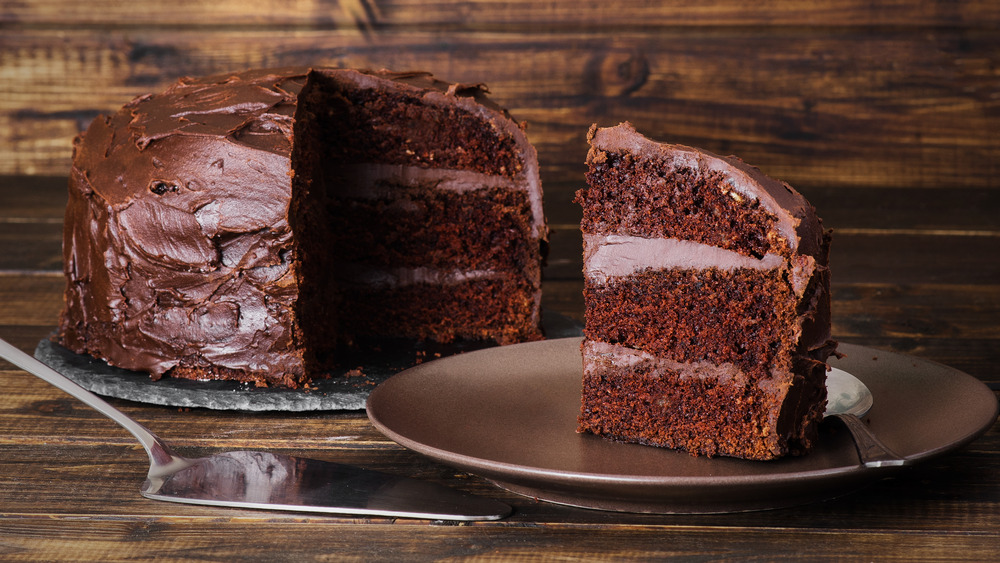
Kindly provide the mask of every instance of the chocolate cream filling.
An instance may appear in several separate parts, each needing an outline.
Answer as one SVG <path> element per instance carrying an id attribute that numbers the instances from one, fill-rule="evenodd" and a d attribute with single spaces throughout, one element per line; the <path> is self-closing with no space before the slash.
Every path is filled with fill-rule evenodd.
<path id="1" fill-rule="evenodd" d="M 777 275 L 786 276 L 800 302 L 800 313 L 797 317 L 795 336 L 803 350 L 822 349 L 830 340 L 829 330 L 817 330 L 824 323 L 815 323 L 816 317 L 825 312 L 818 310 L 820 285 L 811 283 L 821 270 L 812 256 L 793 256 L 791 261 L 770 253 L 759 259 L 723 249 L 695 242 L 668 238 L 650 238 L 613 234 L 584 234 L 584 274 L 588 282 L 602 285 L 615 278 L 622 278 L 648 270 L 685 269 L 706 269 L 713 268 L 724 271 L 733 271 L 738 269 L 775 270 Z M 703 374 L 712 373 L 698 366 L 690 366 L 681 371 Z M 627 356 L 636 352 L 625 347 L 614 346 Z M 680 369 L 677 365 L 671 369 Z"/>

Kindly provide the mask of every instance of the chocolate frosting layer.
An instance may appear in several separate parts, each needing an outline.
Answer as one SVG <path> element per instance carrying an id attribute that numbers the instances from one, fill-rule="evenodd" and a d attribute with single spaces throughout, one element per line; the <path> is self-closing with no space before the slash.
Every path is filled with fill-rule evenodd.
<path id="1" fill-rule="evenodd" d="M 463 107 L 514 138 L 524 155 L 525 169 L 512 172 L 507 180 L 530 192 L 538 237 L 545 237 L 537 159 L 520 126 L 487 99 L 485 86 L 445 84 L 428 74 L 302 68 L 256 70 L 194 79 L 185 77 L 164 92 L 136 98 L 113 115 L 96 119 L 75 142 L 64 236 L 64 261 L 68 284 L 58 333 L 62 343 L 76 352 L 89 353 L 112 364 L 161 376 L 174 368 L 208 369 L 214 376 L 293 386 L 307 380 L 295 317 L 295 302 L 298 297 L 296 246 L 288 215 L 292 196 L 291 161 L 298 96 L 315 72 L 351 87 L 416 94 L 427 104 Z"/>
<path id="2" fill-rule="evenodd" d="M 714 381 L 720 384 L 730 384 L 745 385 L 749 378 L 736 366 L 730 363 L 718 364 L 706 361 L 692 362 L 680 362 L 656 356 L 652 354 L 620 345 L 597 341 L 585 340 L 580 347 L 583 353 L 583 371 L 585 375 L 599 374 L 604 365 L 610 365 L 620 368 L 628 368 L 643 363 L 654 365 L 660 370 L 676 372 L 679 379 L 695 378 Z M 766 386 L 768 382 L 762 382 L 762 386 Z"/>
<path id="3" fill-rule="evenodd" d="M 757 269 L 772 269 L 782 267 L 783 260 L 781 256 L 769 253 L 759 260 L 731 251 L 691 241 L 671 238 L 648 238 L 615 234 L 608 235 L 583 234 L 585 274 L 586 279 L 604 284 L 609 278 L 629 276 L 647 269 L 665 269 L 672 268 L 695 269 L 716 268 L 729 271 L 740 268 Z"/>

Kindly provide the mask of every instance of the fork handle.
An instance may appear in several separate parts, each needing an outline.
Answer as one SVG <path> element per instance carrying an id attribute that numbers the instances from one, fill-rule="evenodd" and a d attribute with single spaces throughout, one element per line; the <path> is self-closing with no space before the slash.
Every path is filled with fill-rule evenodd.
<path id="1" fill-rule="evenodd" d="M 876 436 L 858 416 L 846 413 L 840 413 L 833 415 L 843 423 L 851 433 L 854 439 L 857 451 L 863 465 L 867 467 L 883 467 L 908 465 L 907 460 L 894 452 L 880 440 Z"/>
<path id="2" fill-rule="evenodd" d="M 23 352 L 4 340 L 0 338 L 0 356 L 25 371 L 60 389 L 108 417 L 130 432 L 145 449 L 152 463 L 157 464 L 167 463 L 172 459 L 173 455 L 168 446 L 153 433 L 99 397 L 33 357 Z"/>

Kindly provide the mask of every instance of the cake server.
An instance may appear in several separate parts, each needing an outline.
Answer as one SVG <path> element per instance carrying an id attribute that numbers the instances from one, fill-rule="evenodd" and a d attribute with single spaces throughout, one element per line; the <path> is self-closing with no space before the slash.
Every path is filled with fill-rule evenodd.
<path id="1" fill-rule="evenodd" d="M 0 339 L 0 356 L 22 369 L 53 385 L 107 416 L 130 432 L 147 451 L 151 467 L 139 493 L 148 498 L 181 503 L 244 508 L 339 514 L 382 516 L 464 521 L 477 520 L 497 520 L 510 514 L 512 508 L 497 501 L 468 494 L 438 484 L 332 462 L 254 451 L 232 451 L 191 460 L 174 454 L 163 440 L 97 396 L 31 356 Z"/>
<path id="2" fill-rule="evenodd" d="M 875 403 L 873 397 L 867 386 L 854 376 L 840 369 L 832 368 L 827 377 L 828 404 L 824 416 L 837 418 L 846 426 L 853 438 L 862 465 L 869 468 L 907 465 L 907 460 L 895 453 L 877 437 L 862 419 Z"/>

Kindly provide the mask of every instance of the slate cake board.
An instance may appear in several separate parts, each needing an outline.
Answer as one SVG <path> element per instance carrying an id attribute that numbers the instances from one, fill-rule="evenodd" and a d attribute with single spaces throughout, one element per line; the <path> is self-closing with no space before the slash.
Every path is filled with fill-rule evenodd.
<path id="1" fill-rule="evenodd" d="M 196 381 L 166 377 L 154 382 L 148 374 L 113 367 L 88 355 L 76 354 L 47 338 L 40 341 L 34 353 L 35 357 L 91 392 L 102 396 L 168 406 L 221 410 L 298 412 L 336 410 L 363 410 L 369 394 L 377 385 L 399 372 L 425 361 L 490 346 L 480 342 L 467 342 L 447 345 L 399 339 L 381 342 L 377 349 L 357 352 L 344 360 L 342 369 L 333 370 L 329 379 L 318 379 L 310 384 L 310 389 L 257 388 L 250 384 L 228 381 Z M 548 338 L 562 338 L 582 335 L 582 325 L 570 318 L 558 314 L 543 312 L 543 327 Z"/>

